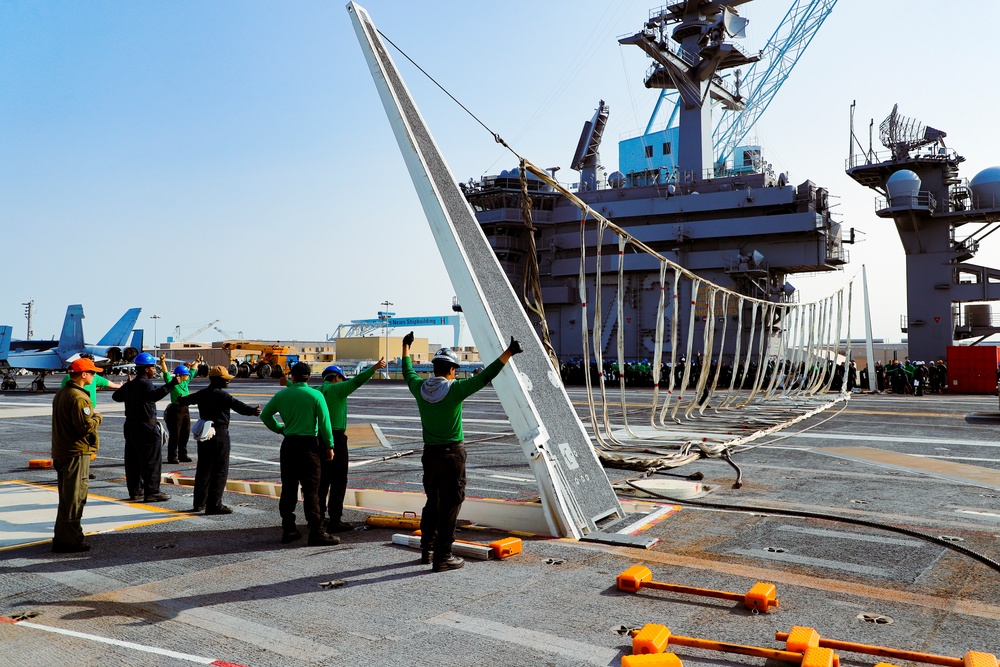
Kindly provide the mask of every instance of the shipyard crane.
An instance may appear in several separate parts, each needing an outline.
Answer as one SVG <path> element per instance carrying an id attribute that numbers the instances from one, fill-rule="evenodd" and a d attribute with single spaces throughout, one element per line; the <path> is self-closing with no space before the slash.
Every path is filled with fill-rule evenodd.
<path id="1" fill-rule="evenodd" d="M 215 320 L 203 325 L 194 331 L 182 337 L 179 336 L 180 328 L 179 324 L 175 328 L 175 335 L 177 335 L 175 342 L 186 342 L 191 340 L 195 337 L 206 331 L 221 320 Z"/>
<path id="2" fill-rule="evenodd" d="M 722 173 L 733 152 L 767 108 L 835 5 L 838 0 L 793 0 L 791 6 L 756 60 L 742 78 L 737 69 L 734 100 L 740 104 L 723 104 L 723 112 L 715 122 L 712 137 L 716 173 Z M 669 128 L 675 126 L 683 100 L 678 91 L 665 88 L 657 101 L 644 133 L 649 135 L 664 102 L 674 101 L 673 112 L 665 125 Z M 740 38 L 742 25 L 737 23 L 731 34 Z"/>
<path id="3" fill-rule="evenodd" d="M 217 326 L 211 327 L 216 331 L 221 334 L 227 339 L 232 340 L 242 338 L 242 331 L 237 335 L 236 335 Z"/>
<path id="4" fill-rule="evenodd" d="M 713 144 L 717 171 L 723 169 L 733 152 L 768 106 L 836 4 L 837 0 L 795 0 L 790 8 L 762 51 L 760 60 L 752 64 L 747 73 L 739 83 L 737 90 L 745 89 L 744 109 L 721 114 L 713 132 Z"/>

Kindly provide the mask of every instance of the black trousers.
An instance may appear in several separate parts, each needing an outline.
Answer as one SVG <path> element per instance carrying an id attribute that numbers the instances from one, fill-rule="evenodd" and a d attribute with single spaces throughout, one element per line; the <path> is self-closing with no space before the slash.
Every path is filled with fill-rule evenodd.
<path id="1" fill-rule="evenodd" d="M 124 428 L 125 447 L 124 452 L 124 462 L 127 490 L 130 497 L 149 495 L 159 493 L 160 489 L 160 478 L 162 466 L 161 442 L 155 423 L 132 423 L 126 422 Z"/>
<path id="2" fill-rule="evenodd" d="M 189 407 L 171 403 L 164 411 L 164 419 L 168 433 L 168 460 L 172 461 L 188 457 L 187 448 L 191 425 Z"/>
<path id="3" fill-rule="evenodd" d="M 423 550 L 433 549 L 434 553 L 434 562 L 439 563 L 450 557 L 459 513 L 465 497 L 466 479 L 466 452 L 463 444 L 459 442 L 448 445 L 425 445 L 421 460 L 423 468 L 423 483 L 427 501 L 421 516 L 421 546 Z"/>
<path id="4" fill-rule="evenodd" d="M 319 494 L 320 509 L 321 515 L 325 510 L 333 523 L 341 520 L 348 479 L 348 439 L 345 430 L 333 430 L 334 458 L 330 461 L 322 461 L 322 467 Z"/>
<path id="5" fill-rule="evenodd" d="M 324 449 L 316 436 L 285 436 L 280 451 L 280 469 L 282 489 L 279 501 L 279 511 L 282 521 L 282 525 L 286 530 L 294 529 L 296 520 L 295 511 L 297 503 L 299 484 L 302 488 L 304 515 L 311 532 L 320 532 L 322 517 L 319 499 L 319 487 L 321 476 L 321 463 L 325 458 Z"/>
<path id="6" fill-rule="evenodd" d="M 210 509 L 221 507 L 228 475 L 231 444 L 228 429 L 222 429 L 216 428 L 214 437 L 206 441 L 197 442 L 198 458 L 195 477 L 194 492 L 194 508 L 198 509 L 204 507 Z"/>

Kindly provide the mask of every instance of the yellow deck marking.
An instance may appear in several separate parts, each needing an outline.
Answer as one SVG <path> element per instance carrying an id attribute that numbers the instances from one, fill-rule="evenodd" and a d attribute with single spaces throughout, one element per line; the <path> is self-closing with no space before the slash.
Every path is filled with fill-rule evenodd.
<path id="1" fill-rule="evenodd" d="M 993 469 L 945 461 L 939 459 L 924 457 L 865 447 L 847 447 L 843 448 L 822 448 L 821 453 L 840 455 L 849 458 L 919 471 L 936 476 L 967 481 L 994 487 L 1000 487 L 1000 475 Z"/>
<path id="2" fill-rule="evenodd" d="M 49 542 L 52 538 L 58 503 L 57 489 L 49 486 L 14 480 L 0 482 L 0 551 L 17 547 Z M 85 535 L 108 532 L 186 518 L 192 516 L 161 507 L 122 501 L 118 499 L 89 494 L 81 524 Z"/>

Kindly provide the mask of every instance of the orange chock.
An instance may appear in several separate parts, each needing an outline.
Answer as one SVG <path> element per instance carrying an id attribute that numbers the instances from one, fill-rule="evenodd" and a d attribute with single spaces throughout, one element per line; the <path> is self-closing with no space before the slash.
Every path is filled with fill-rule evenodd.
<path id="1" fill-rule="evenodd" d="M 801 667 L 839 667 L 840 664 L 839 657 L 832 649 L 816 646 L 809 646 L 803 653 Z"/>
<path id="2" fill-rule="evenodd" d="M 815 629 L 802 626 L 794 626 L 789 633 L 786 642 L 786 650 L 794 652 L 803 653 L 810 647 L 819 647 L 820 635 Z"/>
<path id="3" fill-rule="evenodd" d="M 658 654 L 650 654 L 628 655 L 622 657 L 621 662 L 622 667 L 682 667 L 682 662 L 674 653 L 660 653 Z"/>
<path id="4" fill-rule="evenodd" d="M 28 467 L 34 469 L 47 469 L 53 467 L 53 463 L 51 459 L 33 459 L 28 461 Z"/>
<path id="5" fill-rule="evenodd" d="M 998 667 L 1000 663 L 995 655 L 989 653 L 970 651 L 963 656 L 964 667 Z"/>
<path id="6" fill-rule="evenodd" d="M 757 582 L 747 593 L 744 598 L 744 603 L 747 608 L 761 612 L 767 612 L 770 607 L 778 607 L 778 601 L 776 595 L 776 587 L 772 584 L 764 582 Z"/>
<path id="7" fill-rule="evenodd" d="M 634 634 L 632 646 L 633 654 L 659 654 L 664 653 L 668 645 L 671 634 L 670 630 L 665 626 L 658 624 L 646 624 L 644 627 Z"/>
<path id="8" fill-rule="evenodd" d="M 724 591 L 720 591 L 664 582 L 653 581 L 651 571 L 647 567 L 635 564 L 617 576 L 617 589 L 627 592 L 637 593 L 642 588 L 647 588 L 666 591 L 732 600 L 741 602 L 755 613 L 760 612 L 767 612 L 770 607 L 778 607 L 775 585 L 758 581 L 746 594 Z"/>
<path id="9" fill-rule="evenodd" d="M 639 591 L 643 583 L 652 581 L 652 573 L 650 569 L 644 566 L 638 565 L 633 565 L 617 576 L 617 586 L 619 590 L 635 593 Z"/>

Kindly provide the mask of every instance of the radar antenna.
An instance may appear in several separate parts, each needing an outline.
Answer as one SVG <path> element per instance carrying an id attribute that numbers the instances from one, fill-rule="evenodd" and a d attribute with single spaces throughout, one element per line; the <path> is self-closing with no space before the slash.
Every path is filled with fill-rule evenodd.
<path id="1" fill-rule="evenodd" d="M 891 150 L 894 159 L 906 158 L 912 150 L 928 144 L 937 143 L 944 147 L 945 132 L 922 124 L 918 120 L 906 117 L 898 113 L 898 102 L 893 108 L 890 114 L 880 125 L 880 140 L 885 147 Z"/>

